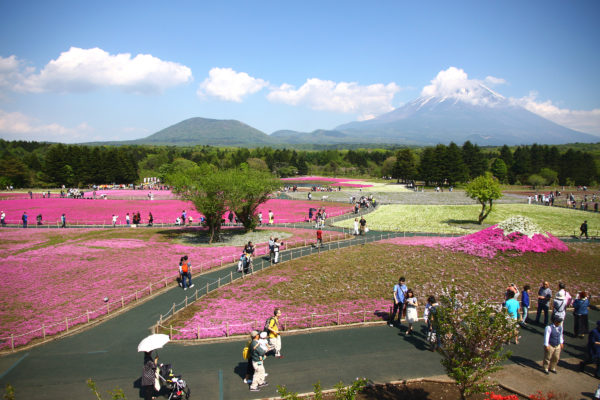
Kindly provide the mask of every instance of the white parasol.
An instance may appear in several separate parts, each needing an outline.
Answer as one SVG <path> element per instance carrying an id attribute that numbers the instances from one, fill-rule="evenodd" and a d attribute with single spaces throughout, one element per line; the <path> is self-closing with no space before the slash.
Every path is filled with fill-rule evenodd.
<path id="1" fill-rule="evenodd" d="M 170 341 L 169 336 L 164 334 L 153 334 L 143 339 L 138 345 L 138 352 L 150 352 L 156 349 L 161 348 Z"/>

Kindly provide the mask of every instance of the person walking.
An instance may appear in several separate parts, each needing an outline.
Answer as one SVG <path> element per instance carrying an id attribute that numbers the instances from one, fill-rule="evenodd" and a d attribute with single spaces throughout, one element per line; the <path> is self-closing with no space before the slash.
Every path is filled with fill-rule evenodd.
<path id="1" fill-rule="evenodd" d="M 6 215 L 4 211 L 1 211 L 0 216 L 0 224 L 2 227 L 6 226 L 6 224 L 5 219 Z"/>
<path id="2" fill-rule="evenodd" d="M 65 213 L 62 213 L 61 218 L 61 228 L 66 228 L 66 217 Z"/>
<path id="3" fill-rule="evenodd" d="M 274 264 L 275 263 L 276 265 L 279 261 L 280 246 L 284 245 L 283 244 L 283 242 L 280 243 L 278 238 L 275 238 L 273 242 Z"/>
<path id="4" fill-rule="evenodd" d="M 149 212 L 148 226 L 151 227 L 153 226 L 153 216 L 151 212 Z"/>
<path id="5" fill-rule="evenodd" d="M 584 220 L 580 227 L 580 234 L 579 238 L 581 239 L 582 235 L 585 235 L 585 239 L 589 239 L 588 234 L 588 229 L 587 220 Z"/>
<path id="6" fill-rule="evenodd" d="M 435 351 L 439 345 L 440 341 L 435 330 L 434 323 L 439 305 L 436 300 L 434 296 L 430 295 L 426 304 L 424 318 L 426 319 L 428 332 L 427 335 L 427 339 L 430 344 L 430 351 Z"/>
<path id="7" fill-rule="evenodd" d="M 544 351 L 545 349 L 543 364 L 544 373 L 548 374 L 550 371 L 557 374 L 556 367 L 560 358 L 560 353 L 564 346 L 563 329 L 562 325 L 563 319 L 556 315 L 552 315 L 552 324 L 546 326 L 544 333 Z"/>
<path id="8" fill-rule="evenodd" d="M 411 335 L 413 330 L 413 324 L 418 322 L 418 314 L 417 310 L 418 304 L 417 298 L 415 297 L 412 289 L 408 289 L 406 293 L 406 318 L 408 325 L 408 329 L 405 335 Z"/>
<path id="9" fill-rule="evenodd" d="M 279 320 L 282 314 L 280 308 L 274 308 L 274 316 L 269 319 L 265 331 L 267 331 L 269 338 L 269 344 L 275 351 L 275 358 L 284 358 L 281 354 L 282 343 L 281 339 L 280 324 Z"/>
<path id="10" fill-rule="evenodd" d="M 130 216 L 128 212 L 126 215 L 126 224 L 129 228 L 130 224 Z"/>
<path id="11" fill-rule="evenodd" d="M 269 210 L 268 215 L 269 221 L 269 225 L 273 225 L 274 223 L 274 215 L 272 211 L 273 210 Z"/>
<path id="12" fill-rule="evenodd" d="M 518 327 L 518 322 L 517 324 L 518 316 L 518 311 L 520 307 L 519 302 L 515 298 L 515 293 L 511 290 L 506 292 L 507 299 L 505 303 L 505 307 L 510 318 L 514 322 L 516 334 L 515 335 L 515 344 L 519 344 Z"/>
<path id="13" fill-rule="evenodd" d="M 566 314 L 567 300 L 566 302 L 565 294 L 564 290 L 559 290 L 556 294 L 554 299 L 553 302 L 553 316 L 555 315 L 559 317 L 564 321 Z"/>
<path id="14" fill-rule="evenodd" d="M 315 247 L 319 248 L 323 246 L 323 240 L 322 236 L 323 232 L 320 228 L 316 231 L 316 239 Z"/>
<path id="15" fill-rule="evenodd" d="M 258 223 L 260 227 L 262 224 L 263 216 L 262 212 L 259 212 L 258 215 Z"/>
<path id="16" fill-rule="evenodd" d="M 27 221 L 28 217 L 26 212 L 24 212 L 22 216 L 22 222 L 23 228 L 27 228 Z"/>
<path id="17" fill-rule="evenodd" d="M 388 322 L 390 327 L 394 326 L 394 322 L 396 313 L 398 313 L 398 323 L 400 326 L 402 316 L 404 311 L 404 305 L 406 294 L 408 289 L 405 283 L 406 282 L 405 277 L 400 277 L 397 284 L 393 288 L 393 308 Z"/>
<path id="18" fill-rule="evenodd" d="M 353 233 L 355 236 L 359 235 L 359 223 L 358 218 L 355 218 L 354 223 L 354 228 Z"/>
<path id="19" fill-rule="evenodd" d="M 536 314 L 536 318 L 535 322 L 539 324 L 540 317 L 543 310 L 544 313 L 544 325 L 548 325 L 549 309 L 549 302 L 552 297 L 552 292 L 547 281 L 544 281 L 543 284 L 538 291 L 538 305 Z"/>
<path id="20" fill-rule="evenodd" d="M 596 370 L 595 374 L 596 378 L 600 378 L 600 320 L 598 320 L 595 328 L 591 331 L 589 333 L 588 341 L 584 360 L 580 364 L 580 371 L 583 372 L 586 365 L 595 362 L 596 364 Z"/>
<path id="21" fill-rule="evenodd" d="M 250 391 L 254 392 L 258 392 L 263 387 L 269 385 L 265 381 L 266 372 L 264 365 L 264 361 L 266 357 L 266 352 L 260 344 L 259 339 L 259 332 L 255 330 L 251 332 L 252 340 L 250 347 L 250 356 L 252 364 L 254 371 L 250 387 Z"/>
<path id="22" fill-rule="evenodd" d="M 36 217 L 37 225 L 42 225 L 42 214 L 38 214 Z"/>
<path id="23" fill-rule="evenodd" d="M 274 258 L 275 253 L 274 252 L 274 240 L 273 236 L 270 236 L 268 244 L 269 250 L 269 262 L 271 262 Z"/>
<path id="24" fill-rule="evenodd" d="M 188 287 L 191 288 L 195 286 L 192 282 L 191 273 L 191 265 L 188 261 L 188 256 L 186 255 L 181 258 L 182 259 L 180 267 L 180 271 L 182 279 L 182 284 L 185 291 Z M 186 281 L 187 279 L 187 283 L 186 285 Z"/>
<path id="25" fill-rule="evenodd" d="M 118 216 L 113 214 L 112 217 L 112 223 L 113 227 L 116 227 L 117 220 Z"/>
<path id="26" fill-rule="evenodd" d="M 583 337 L 589 331 L 588 320 L 588 307 L 590 306 L 590 302 L 585 291 L 581 291 L 577 296 L 573 303 L 574 311 L 573 310 L 574 318 L 574 335 L 576 336 Z"/>
<path id="27" fill-rule="evenodd" d="M 360 235 L 364 235 L 366 232 L 366 226 L 367 222 L 364 217 L 365 216 L 361 216 L 361 218 L 359 222 L 360 226 Z"/>
<path id="28" fill-rule="evenodd" d="M 525 285 L 523 288 L 521 299 L 521 304 L 522 324 L 523 326 L 527 326 L 528 309 L 529 309 L 530 303 L 530 285 Z"/>
<path id="29" fill-rule="evenodd" d="M 155 399 L 154 394 L 155 388 L 156 374 L 158 366 L 158 355 L 153 360 L 151 352 L 144 352 L 144 361 L 142 373 L 141 383 L 142 389 L 144 396 L 144 400 L 150 400 Z"/>

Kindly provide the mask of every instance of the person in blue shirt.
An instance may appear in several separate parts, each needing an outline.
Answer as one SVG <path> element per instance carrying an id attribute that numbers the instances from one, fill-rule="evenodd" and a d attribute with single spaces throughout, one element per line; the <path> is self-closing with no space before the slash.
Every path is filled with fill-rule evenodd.
<path id="1" fill-rule="evenodd" d="M 525 285 L 522 292 L 521 302 L 522 324 L 524 326 L 528 325 L 527 324 L 528 309 L 530 305 L 530 285 Z"/>
<path id="2" fill-rule="evenodd" d="M 514 321 L 515 325 L 516 332 L 515 339 L 515 343 L 517 344 L 519 343 L 518 338 L 518 327 L 517 323 L 518 315 L 518 311 L 520 307 L 519 302 L 514 298 L 515 294 L 511 291 L 508 291 L 506 295 L 508 298 L 505 303 L 505 307 L 510 318 Z"/>
<path id="3" fill-rule="evenodd" d="M 574 332 L 575 336 L 584 337 L 585 334 L 589 332 L 588 317 L 588 307 L 590 306 L 590 302 L 585 291 L 581 291 L 573 303 L 574 311 Z"/>
<path id="4" fill-rule="evenodd" d="M 405 277 L 400 277 L 398 283 L 399 284 L 394 285 L 393 292 L 393 310 L 390 316 L 389 323 L 389 327 L 393 326 L 395 318 L 396 312 L 398 312 L 398 323 L 400 324 L 401 320 L 404 310 L 404 306 L 406 294 L 408 289 L 406 285 Z"/>
<path id="5" fill-rule="evenodd" d="M 22 216 L 23 228 L 27 228 L 27 221 L 28 217 L 26 212 L 24 212 Z"/>

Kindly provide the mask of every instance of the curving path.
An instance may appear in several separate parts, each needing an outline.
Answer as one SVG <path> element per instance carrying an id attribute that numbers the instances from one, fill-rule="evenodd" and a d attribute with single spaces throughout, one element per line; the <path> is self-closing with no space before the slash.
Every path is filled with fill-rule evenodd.
<path id="1" fill-rule="evenodd" d="M 312 385 L 320 380 L 323 388 L 330 388 L 341 380 L 347 383 L 361 375 L 378 382 L 443 374 L 438 355 L 425 350 L 424 337 L 421 333 L 411 337 L 403 337 L 398 329 L 381 324 L 309 333 L 283 337 L 283 359 L 268 358 L 266 367 L 271 385 L 258 393 L 251 393 L 241 381 L 245 368 L 241 355 L 243 340 L 188 346 L 170 343 L 159 352 L 162 361 L 172 363 L 176 373 L 182 373 L 192 390 L 192 397 L 196 399 L 246 399 L 276 396 L 276 385 L 287 385 L 292 391 L 307 392 L 312 391 Z M 139 379 L 143 357 L 136 350 L 138 342 L 149 333 L 149 326 L 176 302 L 180 302 L 186 293 L 175 287 L 122 314 L 80 333 L 0 358 L 0 385 L 4 388 L 9 382 L 15 389 L 17 399 L 94 399 L 85 382 L 87 378 L 94 378 L 104 398 L 110 398 L 106 391 L 117 387 L 122 388 L 129 400 L 140 398 Z M 513 360 L 520 363 L 541 358 L 541 327 L 531 327 L 522 331 L 522 345 L 511 347 L 514 353 Z M 325 249 L 343 247 L 379 239 L 379 232 L 370 231 L 365 237 L 343 241 L 338 244 L 326 244 Z M 568 346 L 564 356 L 579 356 L 582 350 L 583 340 L 567 338 Z M 225 273 L 221 270 L 194 276 L 196 287 Z M 300 248 L 281 252 L 284 261 Z M 596 311 L 589 317 L 592 322 L 600 317 L 600 313 Z M 572 327 L 572 321 L 568 318 L 565 326 Z M 221 371 L 222 381 L 218 380 Z"/>

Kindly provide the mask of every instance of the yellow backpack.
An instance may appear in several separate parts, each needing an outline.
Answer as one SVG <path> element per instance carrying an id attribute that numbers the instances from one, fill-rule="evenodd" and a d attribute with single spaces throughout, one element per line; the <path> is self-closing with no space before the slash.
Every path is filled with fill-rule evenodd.
<path id="1" fill-rule="evenodd" d="M 244 360 L 248 360 L 250 356 L 250 347 L 251 341 L 249 341 L 243 349 L 242 354 L 242 356 Z"/>

